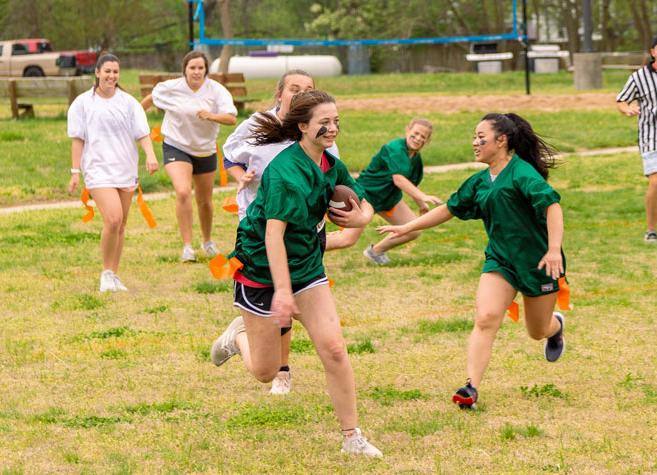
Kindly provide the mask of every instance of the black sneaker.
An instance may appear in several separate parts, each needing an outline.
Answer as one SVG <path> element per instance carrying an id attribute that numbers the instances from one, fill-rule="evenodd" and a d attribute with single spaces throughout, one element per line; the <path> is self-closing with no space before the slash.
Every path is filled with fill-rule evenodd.
<path id="1" fill-rule="evenodd" d="M 647 231 L 644 236 L 644 241 L 646 242 L 653 243 L 657 243 L 657 232 L 653 231 Z"/>
<path id="2" fill-rule="evenodd" d="M 462 409 L 476 409 L 476 402 L 478 398 L 478 393 L 476 388 L 472 386 L 469 378 L 466 382 L 466 385 L 456 390 L 456 391 L 452 397 L 452 401 L 458 405 Z"/>
<path id="3" fill-rule="evenodd" d="M 561 314 L 555 311 L 554 316 L 560 322 L 561 326 L 560 330 L 552 336 L 547 338 L 544 348 L 545 359 L 549 362 L 556 362 L 562 355 L 565 349 L 565 339 L 563 335 L 563 331 L 565 326 L 565 317 Z"/>

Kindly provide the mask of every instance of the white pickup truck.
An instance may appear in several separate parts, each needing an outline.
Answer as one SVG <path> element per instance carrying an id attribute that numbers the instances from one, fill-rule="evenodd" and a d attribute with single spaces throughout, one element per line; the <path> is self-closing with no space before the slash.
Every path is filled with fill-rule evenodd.
<path id="1" fill-rule="evenodd" d="M 59 65 L 61 53 L 52 52 L 36 53 L 31 53 L 24 42 L 16 41 L 0 41 L 0 76 L 24 76 L 26 77 L 71 75 L 76 73 L 75 67 L 71 68 L 64 68 Z"/>

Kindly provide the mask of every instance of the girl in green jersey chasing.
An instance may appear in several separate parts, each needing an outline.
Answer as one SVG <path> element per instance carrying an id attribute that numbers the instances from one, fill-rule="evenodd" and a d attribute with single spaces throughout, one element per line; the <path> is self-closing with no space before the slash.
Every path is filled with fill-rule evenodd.
<path id="1" fill-rule="evenodd" d="M 530 337 L 537 340 L 546 339 L 544 350 L 546 359 L 554 363 L 561 355 L 565 347 L 563 334 L 564 316 L 553 312 L 559 288 L 558 279 L 565 274 L 565 258 L 561 249 L 563 233 L 563 214 L 559 204 L 560 196 L 547 182 L 548 169 L 554 165 L 554 150 L 537 136 L 528 122 L 515 114 L 487 114 L 476 127 L 472 145 L 476 161 L 490 166 L 467 179 L 445 204 L 404 225 L 379 227 L 380 232 L 400 236 L 441 224 L 456 216 L 461 219 L 482 219 L 489 239 L 485 252 L 485 260 L 476 297 L 476 316 L 467 351 L 467 384 L 456 391 L 452 400 L 463 408 L 471 408 L 477 402 L 479 385 L 490 359 L 494 340 L 507 309 L 518 291 L 523 295 L 526 327 Z"/>

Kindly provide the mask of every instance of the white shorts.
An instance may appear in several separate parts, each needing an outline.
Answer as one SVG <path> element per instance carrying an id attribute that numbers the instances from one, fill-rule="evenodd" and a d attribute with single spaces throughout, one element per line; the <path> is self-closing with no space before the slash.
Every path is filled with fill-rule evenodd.
<path id="1" fill-rule="evenodd" d="M 657 151 L 652 151 L 650 152 L 642 153 L 643 165 L 644 171 L 644 175 L 647 176 L 657 173 Z"/>

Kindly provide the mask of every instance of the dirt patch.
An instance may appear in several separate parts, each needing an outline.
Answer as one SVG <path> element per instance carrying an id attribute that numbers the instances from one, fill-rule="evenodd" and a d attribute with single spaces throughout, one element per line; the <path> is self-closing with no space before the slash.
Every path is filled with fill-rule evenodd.
<path id="1" fill-rule="evenodd" d="M 561 94 L 505 95 L 461 96 L 435 95 L 423 95 L 425 94 L 371 98 L 361 98 L 339 99 L 338 106 L 340 110 L 413 113 L 419 114 L 438 113 L 448 114 L 462 112 L 520 111 L 525 110 L 551 112 L 570 110 L 595 110 L 615 108 L 615 93 L 583 93 L 581 94 Z M 258 111 L 266 108 L 268 104 L 257 104 Z"/>
<path id="2" fill-rule="evenodd" d="M 381 112 L 428 113 L 437 112 L 446 114 L 462 112 L 483 111 L 492 111 L 529 110 L 551 112 L 566 110 L 590 110 L 615 108 L 615 95 L 611 93 L 588 93 L 572 95 L 499 95 L 477 96 L 445 96 L 433 95 L 409 96 L 389 98 L 346 99 L 338 101 L 339 109 L 344 109 L 364 111 L 371 110 Z"/>

